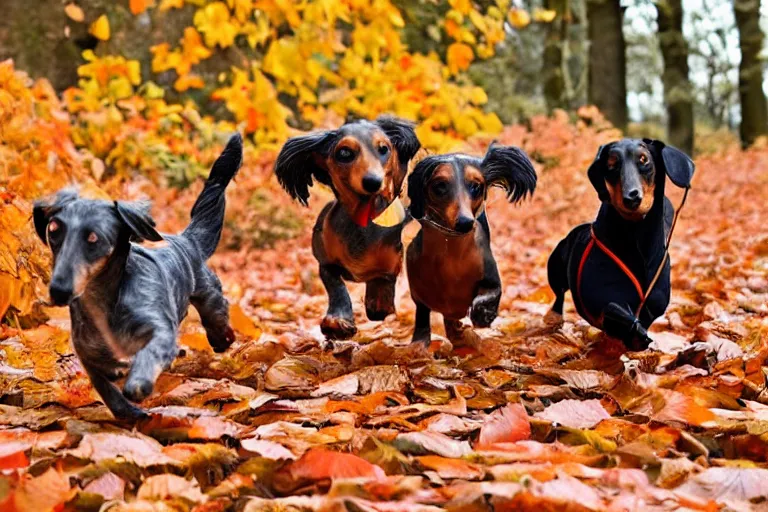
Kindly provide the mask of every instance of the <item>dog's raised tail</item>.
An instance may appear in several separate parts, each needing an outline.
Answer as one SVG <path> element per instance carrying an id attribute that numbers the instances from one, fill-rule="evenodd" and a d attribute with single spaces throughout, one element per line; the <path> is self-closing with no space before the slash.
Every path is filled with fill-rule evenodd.
<path id="1" fill-rule="evenodd" d="M 230 138 L 224 150 L 214 163 L 203 190 L 197 199 L 191 211 L 191 221 L 182 236 L 192 239 L 198 247 L 204 259 L 210 258 L 214 253 L 219 242 L 223 225 L 225 210 L 225 189 L 241 166 L 243 154 L 243 141 L 241 136 L 238 132 Z"/>

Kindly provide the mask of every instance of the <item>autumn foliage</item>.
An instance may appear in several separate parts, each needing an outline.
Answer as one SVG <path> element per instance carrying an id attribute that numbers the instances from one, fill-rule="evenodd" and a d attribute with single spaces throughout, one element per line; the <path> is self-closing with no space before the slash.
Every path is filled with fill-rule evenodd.
<path id="1" fill-rule="evenodd" d="M 461 75 L 469 62 L 493 53 L 503 19 L 516 26 L 551 21 L 549 11 L 526 12 L 499 2 L 479 11 L 471 2 L 452 1 L 441 26 L 450 41 L 444 58 L 410 52 L 401 38 L 402 17 L 388 0 L 338 2 L 130 0 L 131 13 L 194 7 L 193 23 L 181 39 L 154 48 L 153 72 L 175 72 L 175 92 L 204 91 L 232 115 L 227 121 L 203 113 L 193 100 L 176 102 L 129 58 L 86 53 L 79 86 L 57 95 L 45 80 L 33 81 L 9 62 L 0 63 L 0 384 L 0 510 L 218 511 L 331 510 L 399 511 L 582 510 L 746 510 L 763 508 L 768 497 L 768 322 L 768 238 L 763 227 L 768 210 L 768 149 L 725 147 L 696 159 L 697 173 L 672 244 L 672 303 L 652 329 L 653 349 L 634 353 L 585 324 L 568 301 L 564 327 L 555 331 L 542 320 L 553 298 L 546 284 L 546 260 L 555 244 L 576 224 L 593 220 L 599 203 L 585 173 L 599 145 L 622 136 L 592 108 L 531 119 L 527 126 L 502 126 L 493 113 L 483 111 L 484 93 Z M 319 189 L 308 210 L 291 203 L 272 177 L 274 150 L 297 127 L 333 125 L 348 115 L 367 117 L 390 111 L 417 121 L 422 142 L 432 151 L 459 147 L 480 155 L 492 139 L 524 148 L 536 165 L 540 182 L 533 200 L 515 208 L 494 192 L 487 203 L 495 253 L 504 286 L 499 318 L 483 335 L 481 349 L 451 348 L 437 322 L 429 359 L 409 346 L 415 310 L 403 275 L 396 290 L 397 315 L 377 324 L 363 319 L 363 287 L 351 287 L 360 334 L 352 341 L 327 344 L 318 330 L 326 299 L 310 248 L 311 224 L 331 193 Z M 70 346 L 67 311 L 45 306 L 50 258 L 30 225 L 31 201 L 74 182 L 90 197 L 152 198 L 160 231 L 176 232 L 184 226 L 203 179 L 227 136 L 238 128 L 250 136 L 243 168 L 228 195 L 227 220 L 220 250 L 210 262 L 224 284 L 238 341 L 224 354 L 213 354 L 194 311 L 181 327 L 181 354 L 142 405 L 152 416 L 134 426 L 117 424 L 98 398 Z M 243 41 L 263 56 L 225 74 L 219 84 L 202 83 L 195 68 L 224 48 Z M 111 38 L 109 19 L 90 18 L 72 2 L 66 15 L 83 20 L 98 39 Z M 350 41 L 332 37 L 337 24 L 354 26 Z M 406 226 L 403 241 L 408 244 L 419 227 Z"/>

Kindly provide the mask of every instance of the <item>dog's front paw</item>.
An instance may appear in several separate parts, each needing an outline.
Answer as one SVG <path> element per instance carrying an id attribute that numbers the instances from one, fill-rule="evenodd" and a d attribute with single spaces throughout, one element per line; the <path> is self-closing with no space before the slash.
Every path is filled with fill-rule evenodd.
<path id="1" fill-rule="evenodd" d="M 132 379 L 129 377 L 124 386 L 123 391 L 123 395 L 129 400 L 136 403 L 143 401 L 146 397 L 150 395 L 154 387 L 154 383 L 147 379 Z"/>
<path id="2" fill-rule="evenodd" d="M 473 326 L 481 328 L 489 327 L 497 316 L 498 306 L 498 297 L 494 297 L 486 295 L 480 295 L 474 299 L 471 309 L 470 316 Z"/>
<path id="3" fill-rule="evenodd" d="M 324 317 L 321 323 L 321 332 L 330 340 L 345 340 L 351 338 L 357 333 L 357 329 L 353 320 L 329 315 Z"/>

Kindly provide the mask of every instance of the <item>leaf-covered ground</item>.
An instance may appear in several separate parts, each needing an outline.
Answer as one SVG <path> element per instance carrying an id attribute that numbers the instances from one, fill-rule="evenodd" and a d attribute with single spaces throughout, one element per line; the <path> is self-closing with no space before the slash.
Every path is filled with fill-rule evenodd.
<path id="1" fill-rule="evenodd" d="M 309 247 L 311 225 L 329 194 L 318 190 L 308 211 L 290 204 L 270 177 L 270 159 L 248 161 L 231 192 L 223 247 L 210 263 L 224 281 L 238 340 L 223 356 L 212 353 L 193 310 L 182 328 L 181 354 L 144 404 L 153 418 L 134 427 L 115 422 L 97 398 L 69 345 L 67 311 L 48 309 L 48 323 L 25 331 L 3 326 L 0 336 L 0 511 L 88 510 L 137 511 L 311 510 L 315 511 L 690 510 L 768 510 L 768 319 L 768 150 L 728 150 L 698 159 L 694 186 L 673 240 L 673 298 L 666 315 L 651 328 L 656 349 L 632 354 L 579 319 L 569 301 L 562 328 L 548 327 L 542 320 L 552 300 L 544 271 L 549 252 L 573 225 L 593 219 L 598 203 L 584 172 L 599 144 L 614 134 L 591 135 L 561 121 L 540 119 L 530 130 L 508 127 L 499 141 L 522 145 L 538 161 L 539 187 L 532 200 L 513 208 L 496 192 L 488 205 L 494 252 L 505 284 L 499 319 L 484 331 L 482 350 L 452 349 L 443 337 L 439 316 L 434 315 L 432 357 L 408 347 L 414 312 L 404 275 L 398 283 L 397 316 L 372 324 L 362 317 L 362 285 L 350 285 L 360 330 L 354 341 L 325 343 L 317 327 L 327 303 Z M 119 192 L 128 197 L 150 190 L 156 201 L 154 212 L 163 230 L 182 228 L 200 183 L 181 193 L 132 181 Z M 272 249 L 227 251 L 227 244 L 253 227 L 297 230 L 300 236 L 278 242 Z M 255 191 L 272 201 L 266 210 L 249 199 Z M 406 228 L 406 243 L 416 234 L 417 224 Z M 670 193 L 676 205 L 682 195 L 676 189 Z"/>

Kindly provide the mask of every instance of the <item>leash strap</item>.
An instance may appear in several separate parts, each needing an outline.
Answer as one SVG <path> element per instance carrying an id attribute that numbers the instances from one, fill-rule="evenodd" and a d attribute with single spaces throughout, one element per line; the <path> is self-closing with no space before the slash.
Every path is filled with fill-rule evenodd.
<path id="1" fill-rule="evenodd" d="M 665 245 L 665 252 L 659 267 L 650 283 L 645 295 L 641 296 L 641 302 L 634 315 L 639 318 L 639 315 L 645 305 L 649 296 L 658 280 L 669 257 L 669 249 L 674 230 L 680 213 L 686 202 L 690 187 L 686 187 L 683 197 L 679 206 L 675 211 L 672 224 Z"/>
<path id="2" fill-rule="evenodd" d="M 583 311 L 591 325 L 599 325 L 596 320 L 589 312 L 581 297 L 581 287 L 583 270 L 589 255 L 595 246 L 596 246 L 613 261 L 625 274 L 630 280 L 634 286 L 641 300 L 639 305 L 635 312 L 635 317 L 638 318 L 657 282 L 669 257 L 669 249 L 672 237 L 680 212 L 685 205 L 690 187 L 686 187 L 683 197 L 679 206 L 675 211 L 669 233 L 665 242 L 665 251 L 657 271 L 644 293 L 642 287 L 636 277 L 621 259 L 596 237 L 594 226 L 590 226 L 590 240 L 580 262 L 577 275 L 577 295 Z"/>

